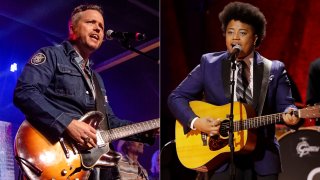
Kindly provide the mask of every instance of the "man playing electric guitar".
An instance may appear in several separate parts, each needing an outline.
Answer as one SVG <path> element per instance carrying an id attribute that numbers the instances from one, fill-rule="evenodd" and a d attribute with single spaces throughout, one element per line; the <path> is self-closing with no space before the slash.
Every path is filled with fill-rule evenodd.
<path id="1" fill-rule="evenodd" d="M 182 125 L 184 133 L 190 132 L 190 138 L 199 131 L 210 137 L 214 137 L 220 133 L 221 121 L 227 118 L 228 113 L 221 115 L 221 118 L 214 118 L 211 116 L 200 117 L 190 106 L 191 101 L 198 100 L 199 94 L 203 94 L 206 102 L 216 106 L 226 105 L 232 101 L 241 101 L 249 104 L 254 108 L 255 114 L 259 116 L 267 114 L 284 112 L 283 117 L 284 122 L 289 125 L 297 125 L 299 118 L 288 113 L 295 109 L 294 100 L 291 95 L 290 84 L 283 63 L 275 60 L 273 61 L 268 60 L 255 51 L 262 41 L 265 35 L 266 20 L 262 12 L 257 8 L 248 3 L 234 2 L 227 5 L 219 15 L 225 40 L 227 51 L 204 54 L 201 59 L 200 65 L 194 68 L 193 70 L 169 96 L 168 103 L 170 110 Z M 275 137 L 275 125 L 269 125 L 257 128 L 257 143 L 252 153 L 244 155 L 240 154 L 236 154 L 234 158 L 236 171 L 235 175 L 235 179 L 240 180 L 276 180 L 281 170 L 279 151 L 279 145 Z M 230 177 L 228 162 L 216 162 L 220 165 L 215 169 L 208 172 L 211 179 L 229 179 Z M 236 60 L 235 83 L 234 97 L 231 97 L 231 89 L 230 85 L 231 73 L 231 63 L 229 59 L 238 48 L 239 54 Z M 212 111 L 211 114 L 219 114 L 219 111 Z M 206 141 L 202 144 L 206 147 Z M 208 140 L 205 136 L 204 141 Z"/>
<path id="2" fill-rule="evenodd" d="M 48 139 L 53 142 L 57 142 L 66 135 L 76 142 L 76 145 L 88 149 L 99 146 L 97 137 L 98 131 L 95 127 L 103 130 L 117 127 L 129 124 L 130 122 L 117 118 L 108 103 L 105 88 L 102 80 L 98 73 L 91 69 L 90 55 L 100 47 L 104 39 L 105 27 L 102 8 L 96 5 L 80 5 L 74 9 L 71 15 L 69 26 L 69 39 L 56 46 L 44 47 L 37 51 L 26 65 L 17 83 L 14 95 L 14 103 L 25 115 L 29 123 L 39 131 Z M 118 179 L 118 174 L 113 172 L 118 168 L 107 168 L 103 170 L 95 169 L 91 174 L 90 179 Z M 103 115 L 102 120 L 100 124 L 88 124 L 88 122 L 95 122 L 88 120 L 79 121 L 77 120 L 90 111 L 100 111 Z M 133 140 L 151 143 L 154 139 L 151 134 L 148 136 L 144 134 L 130 138 Z M 76 168 L 71 166 L 70 168 L 61 170 L 57 176 L 64 175 Z M 76 152 L 76 148 L 70 148 L 71 150 L 65 153 L 71 155 Z M 27 159 L 20 159 L 23 163 L 32 164 Z"/>

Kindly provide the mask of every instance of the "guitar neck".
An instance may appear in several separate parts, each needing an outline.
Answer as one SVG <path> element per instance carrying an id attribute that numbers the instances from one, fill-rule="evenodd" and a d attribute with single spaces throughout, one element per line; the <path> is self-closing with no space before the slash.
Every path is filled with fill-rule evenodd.
<path id="1" fill-rule="evenodd" d="M 282 122 L 283 119 L 282 118 L 283 113 L 276 113 L 278 114 L 274 114 L 263 116 L 251 118 L 246 119 L 248 120 L 242 121 L 235 121 L 234 124 L 234 131 L 239 131 L 254 128 L 259 128 L 257 127 L 268 125 L 277 123 Z M 318 118 L 320 115 L 320 105 L 317 105 L 313 106 L 309 106 L 299 110 L 293 111 L 293 113 L 296 117 L 303 118 Z"/>
<path id="2" fill-rule="evenodd" d="M 235 121 L 234 124 L 234 131 L 240 131 L 253 128 L 257 128 L 261 126 L 264 126 L 281 122 L 282 120 L 282 114 L 284 113 L 276 113 L 278 114 L 274 114 L 263 116 L 251 118 L 249 118 L 244 121 Z"/>
<path id="3" fill-rule="evenodd" d="M 150 130 L 155 129 L 160 127 L 160 119 L 154 119 L 148 121 L 137 123 L 120 127 L 108 130 L 101 132 L 103 133 L 102 136 L 105 142 L 109 142 L 120 139 L 126 137 L 136 134 L 144 132 Z"/>

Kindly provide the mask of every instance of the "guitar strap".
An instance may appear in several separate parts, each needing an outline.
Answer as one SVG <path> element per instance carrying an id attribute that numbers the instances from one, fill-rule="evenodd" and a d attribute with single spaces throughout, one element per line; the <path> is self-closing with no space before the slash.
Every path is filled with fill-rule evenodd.
<path id="1" fill-rule="evenodd" d="M 271 72 L 272 61 L 262 56 L 261 57 L 264 63 L 264 68 L 262 81 L 260 94 L 259 101 L 258 111 L 257 112 L 259 117 L 262 113 L 262 112 L 264 105 L 266 97 L 269 82 L 270 70 Z"/>
<path id="2" fill-rule="evenodd" d="M 95 97 L 96 105 L 96 110 L 101 112 L 104 116 L 105 120 L 100 123 L 100 128 L 105 129 L 109 129 L 110 126 L 109 125 L 108 117 L 107 115 L 105 103 L 105 97 L 103 96 L 99 82 L 97 78 L 96 72 L 93 72 L 93 79 L 95 87 L 96 99 Z"/>

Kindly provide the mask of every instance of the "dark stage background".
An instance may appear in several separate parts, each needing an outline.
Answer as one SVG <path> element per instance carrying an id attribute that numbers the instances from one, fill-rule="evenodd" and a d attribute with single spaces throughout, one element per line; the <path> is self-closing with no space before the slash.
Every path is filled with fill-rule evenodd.
<path id="1" fill-rule="evenodd" d="M 199 62 L 202 54 L 209 52 L 225 50 L 225 43 L 220 26 L 218 15 L 230 0 L 190 0 L 181 2 L 177 0 L 162 0 L 161 3 L 161 113 L 161 147 L 174 138 L 174 134 L 175 120 L 167 108 L 167 98 L 169 94 Z M 259 7 L 266 17 L 267 21 L 267 29 L 266 36 L 258 51 L 267 58 L 272 59 L 278 59 L 284 62 L 294 85 L 294 95 L 297 101 L 304 104 L 306 99 L 307 77 L 310 62 L 320 56 L 319 29 L 320 31 L 320 1 L 314 0 L 248 0 L 242 2 L 247 2 Z M 164 179 L 178 179 L 189 179 L 194 177 L 194 173 L 183 168 L 177 160 L 175 152 L 174 145 L 170 145 L 162 149 L 162 157 L 161 162 L 162 172 Z M 175 166 L 177 170 L 171 171 Z"/>
<path id="2" fill-rule="evenodd" d="M 157 60 L 159 59 L 159 0 L 113 0 L 109 1 L 89 0 L 56 0 L 52 1 L 34 0 L 0 0 L 0 107 L 0 121 L 12 123 L 11 124 L 5 123 L 1 124 L 0 138 L 6 137 L 5 140 L 0 141 L 0 170 L 0 180 L 3 177 L 9 178 L 7 167 L 3 159 L 9 159 L 6 157 L 11 157 L 14 137 L 19 126 L 24 119 L 24 115 L 12 104 L 13 92 L 17 79 L 23 68 L 35 51 L 44 46 L 49 46 L 61 43 L 68 35 L 68 22 L 72 9 L 79 4 L 88 3 L 95 3 L 101 5 L 105 12 L 105 30 L 111 29 L 115 31 L 132 32 L 140 32 L 146 34 L 146 40 L 138 42 L 133 42 L 132 46 L 142 51 Z M 145 121 L 150 119 L 159 118 L 159 66 L 158 62 L 144 56 L 135 54 L 121 46 L 121 45 L 117 40 L 105 41 L 100 49 L 93 55 L 92 59 L 95 64 L 93 68 L 99 72 L 104 80 L 107 91 L 108 99 L 116 115 L 121 118 L 131 120 L 135 122 Z M 149 171 L 151 164 L 151 157 L 153 152 L 159 149 L 159 137 L 153 146 L 146 146 L 144 155 L 139 158 L 144 167 Z M 9 68 L 16 62 L 17 71 L 11 72 Z M 7 145 L 11 140 L 10 147 L 3 147 L 2 144 Z M 15 171 L 17 175 L 17 169 Z"/>

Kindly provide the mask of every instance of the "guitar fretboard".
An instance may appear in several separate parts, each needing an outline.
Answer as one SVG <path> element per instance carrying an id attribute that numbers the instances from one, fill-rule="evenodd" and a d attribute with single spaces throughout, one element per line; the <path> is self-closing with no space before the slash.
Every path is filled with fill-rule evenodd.
<path id="1" fill-rule="evenodd" d="M 248 129 L 255 128 L 262 126 L 273 124 L 281 122 L 282 118 L 282 113 L 276 113 L 278 114 L 274 114 L 263 116 L 251 118 L 246 119 L 248 120 L 242 121 L 235 121 L 234 124 L 234 131 L 240 131 Z"/>
<path id="2" fill-rule="evenodd" d="M 150 130 L 155 129 L 160 127 L 160 119 L 155 119 L 147 121 L 138 123 L 137 123 L 120 127 L 105 131 L 101 132 L 102 137 L 105 142 L 109 142 L 126 137 L 143 132 Z"/>
<path id="3" fill-rule="evenodd" d="M 278 123 L 282 121 L 282 114 L 284 113 L 276 113 L 278 114 L 274 114 L 263 116 L 251 118 L 246 119 L 248 120 L 242 121 L 235 121 L 234 124 L 234 131 L 239 131 L 248 129 L 255 128 L 262 126 Z M 300 118 L 316 118 L 320 116 L 319 104 L 318 105 L 312 106 L 301 109 L 294 111 L 293 112 L 294 115 Z"/>

